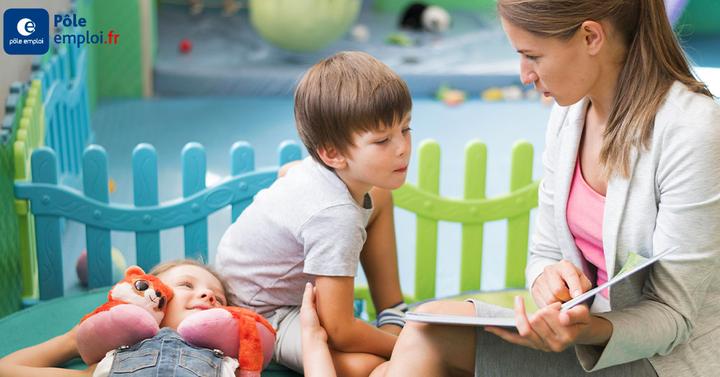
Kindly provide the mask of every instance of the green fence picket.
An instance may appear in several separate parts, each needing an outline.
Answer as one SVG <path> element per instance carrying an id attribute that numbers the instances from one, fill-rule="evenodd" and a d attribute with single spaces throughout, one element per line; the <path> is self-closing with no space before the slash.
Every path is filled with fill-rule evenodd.
<path id="1" fill-rule="evenodd" d="M 416 218 L 416 248 L 415 285 L 414 295 L 417 300 L 422 300 L 434 297 L 436 282 L 438 223 L 436 218 L 418 214 Z M 419 159 L 418 188 L 426 192 L 437 195 L 439 191 L 440 159 L 440 148 L 437 142 L 429 140 L 422 143 L 419 149 Z M 439 210 L 433 201 L 428 200 L 422 203 L 427 210 Z"/>
<path id="2" fill-rule="evenodd" d="M 481 277 L 482 265 L 484 226 L 483 222 L 478 224 L 462 224 L 462 231 L 461 258 L 461 270 L 460 291 L 479 290 L 481 286 Z M 464 199 L 485 199 L 486 191 L 486 180 L 487 148 L 485 144 L 479 141 L 472 141 L 466 146 L 465 153 L 465 176 Z"/>
<path id="3" fill-rule="evenodd" d="M 529 228 L 530 208 L 527 211 L 519 215 L 508 218 L 507 235 L 506 271 L 505 288 L 523 288 L 525 285 L 525 276 L 524 272 L 527 260 L 529 232 Z M 510 192 L 514 192 L 532 183 L 532 174 L 533 146 L 529 142 L 523 141 L 519 141 L 514 144 L 512 152 Z"/>

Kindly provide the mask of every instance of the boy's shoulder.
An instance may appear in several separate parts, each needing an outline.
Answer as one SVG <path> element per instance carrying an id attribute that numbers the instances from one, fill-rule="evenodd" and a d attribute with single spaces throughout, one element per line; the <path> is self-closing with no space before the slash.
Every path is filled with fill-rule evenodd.
<path id="1" fill-rule="evenodd" d="M 329 207 L 346 203 L 352 203 L 347 187 L 337 175 L 308 156 L 299 164 L 291 168 L 284 177 L 280 178 L 271 186 L 271 190 L 276 191 L 278 195 L 282 195 L 287 197 L 294 202 L 301 200 L 309 203 L 313 203 L 321 207 Z"/>
<path id="2" fill-rule="evenodd" d="M 265 216 L 277 218 L 284 218 L 283 222 L 300 224 L 319 213 L 331 208 L 346 208 L 348 212 L 355 210 L 352 198 L 345 184 L 331 171 L 308 157 L 298 164 L 289 169 L 286 175 L 278 179 L 268 188 L 259 192 L 256 196 L 246 216 L 252 214 L 257 216 L 259 211 Z"/>

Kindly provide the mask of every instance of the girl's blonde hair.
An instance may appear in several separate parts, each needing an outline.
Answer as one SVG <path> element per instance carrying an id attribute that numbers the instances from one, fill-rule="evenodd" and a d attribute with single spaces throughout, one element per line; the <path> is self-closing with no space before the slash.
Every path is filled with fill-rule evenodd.
<path id="1" fill-rule="evenodd" d="M 161 263 L 152 268 L 148 274 L 155 276 L 157 276 L 176 267 L 189 265 L 201 268 L 213 275 L 221 284 L 228 305 L 236 305 L 236 301 L 234 296 L 230 290 L 226 281 L 215 269 L 208 265 L 203 263 L 203 262 L 191 259 L 179 259 Z"/>
<path id="2" fill-rule="evenodd" d="M 625 178 L 629 177 L 630 159 L 633 149 L 642 147 L 647 148 L 651 138 L 656 114 L 664 101 L 667 93 L 674 81 L 679 81 L 688 87 L 691 91 L 713 97 L 706 85 L 696 78 L 668 20 L 663 0 L 608 0 L 598 1 L 576 0 L 497 0 L 498 13 L 503 19 L 540 37 L 569 40 L 586 20 L 608 20 L 623 38 L 627 49 L 624 65 L 619 76 L 612 107 L 606 127 L 600 158 L 607 178 L 618 173 Z"/>

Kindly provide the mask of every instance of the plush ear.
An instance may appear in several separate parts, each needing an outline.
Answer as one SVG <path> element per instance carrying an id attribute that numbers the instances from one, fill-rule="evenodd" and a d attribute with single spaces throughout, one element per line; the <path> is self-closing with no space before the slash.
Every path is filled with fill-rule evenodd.
<path id="1" fill-rule="evenodd" d="M 125 272 L 125 276 L 127 277 L 131 277 L 141 275 L 145 275 L 145 273 L 141 267 L 133 265 L 128 268 Z"/>

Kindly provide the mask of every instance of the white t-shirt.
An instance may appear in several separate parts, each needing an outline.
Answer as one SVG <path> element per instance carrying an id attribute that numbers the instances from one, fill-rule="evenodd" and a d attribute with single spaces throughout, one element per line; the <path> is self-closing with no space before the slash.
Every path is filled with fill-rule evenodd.
<path id="1" fill-rule="evenodd" d="M 361 251 L 366 239 L 366 227 L 373 208 L 370 198 L 367 194 L 362 208 L 353 199 L 347 187 L 335 173 L 308 157 L 288 171 L 287 175 L 275 181 L 270 187 L 259 192 L 253 201 L 224 234 L 219 244 L 214 267 L 228 280 L 231 290 L 243 304 L 266 316 L 272 315 L 274 310 L 280 307 L 300 305 L 305 283 L 314 280 L 314 276 L 355 276 Z"/>

